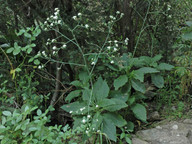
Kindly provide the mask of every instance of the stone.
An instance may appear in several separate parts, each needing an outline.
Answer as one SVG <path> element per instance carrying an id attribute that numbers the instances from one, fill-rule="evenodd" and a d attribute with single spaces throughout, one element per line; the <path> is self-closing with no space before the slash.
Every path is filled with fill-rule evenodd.
<path id="1" fill-rule="evenodd" d="M 178 129 L 178 125 L 173 125 L 172 128 L 173 130 L 177 130 Z"/>
<path id="2" fill-rule="evenodd" d="M 160 115 L 158 111 L 156 111 L 152 112 L 150 115 L 149 113 L 148 120 L 152 121 L 161 119 L 160 118 Z"/>
<path id="3" fill-rule="evenodd" d="M 138 138 L 133 138 L 132 140 L 132 144 L 149 144 L 149 143 Z"/>

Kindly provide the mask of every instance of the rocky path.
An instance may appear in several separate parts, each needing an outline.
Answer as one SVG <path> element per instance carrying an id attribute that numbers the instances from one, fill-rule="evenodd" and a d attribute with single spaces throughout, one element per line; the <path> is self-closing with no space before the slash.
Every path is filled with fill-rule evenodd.
<path id="1" fill-rule="evenodd" d="M 154 128 L 149 129 L 145 130 L 138 131 L 133 137 L 132 142 L 134 144 L 192 144 L 192 119 L 186 119 L 180 122 L 172 121 L 173 122 L 168 122 L 165 124 L 159 125 Z"/>

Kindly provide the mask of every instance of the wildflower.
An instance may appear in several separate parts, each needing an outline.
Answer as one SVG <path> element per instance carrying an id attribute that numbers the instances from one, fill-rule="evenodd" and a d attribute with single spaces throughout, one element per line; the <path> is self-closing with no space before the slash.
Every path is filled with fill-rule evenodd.
<path id="1" fill-rule="evenodd" d="M 90 132 L 86 130 L 86 134 L 88 134 Z"/>
<path id="2" fill-rule="evenodd" d="M 117 43 L 119 41 L 115 40 L 114 39 L 114 43 Z"/>
<path id="3" fill-rule="evenodd" d="M 46 55 L 45 51 L 42 51 L 42 54 L 45 55 Z"/>
<path id="4" fill-rule="evenodd" d="M 61 24 L 61 20 L 58 20 L 58 24 Z"/>
<path id="5" fill-rule="evenodd" d="M 47 21 L 45 21 L 44 24 L 47 24 Z"/>
<path id="6" fill-rule="evenodd" d="M 51 18 L 47 18 L 47 21 L 51 20 L 49 19 Z"/>
<path id="7" fill-rule="evenodd" d="M 66 48 L 67 45 L 65 44 L 61 47 Z"/>
<path id="8" fill-rule="evenodd" d="M 87 121 L 84 119 L 83 118 L 82 123 L 85 123 Z"/>
<path id="9" fill-rule="evenodd" d="M 112 48 L 109 46 L 106 48 L 109 50 Z"/>
<path id="10" fill-rule="evenodd" d="M 115 44 L 116 47 L 118 47 L 118 44 Z"/>
<path id="11" fill-rule="evenodd" d="M 116 11 L 116 14 L 120 14 L 120 11 Z"/>
<path id="12" fill-rule="evenodd" d="M 91 65 L 95 65 L 95 62 L 92 62 Z"/>
<path id="13" fill-rule="evenodd" d="M 100 131 L 101 130 L 97 130 L 98 134 Z"/>
<path id="14" fill-rule="evenodd" d="M 121 15 L 121 17 L 124 16 L 124 13 L 121 13 L 120 17 Z"/>
<path id="15" fill-rule="evenodd" d="M 108 41 L 108 43 L 111 43 L 113 41 Z"/>
<path id="16" fill-rule="evenodd" d="M 71 114 L 73 111 L 68 112 Z"/>
<path id="17" fill-rule="evenodd" d="M 113 64 L 115 62 L 113 60 L 109 63 Z"/>
<path id="18" fill-rule="evenodd" d="M 98 106 L 99 105 L 96 105 L 96 109 Z"/>
<path id="19" fill-rule="evenodd" d="M 77 16 L 75 16 L 71 17 L 75 20 L 77 20 Z"/>
<path id="20" fill-rule="evenodd" d="M 57 41 L 54 39 L 51 40 L 52 43 Z"/>
<path id="21" fill-rule="evenodd" d="M 56 11 L 60 9 L 56 8 L 54 10 Z"/>
<path id="22" fill-rule="evenodd" d="M 114 18 L 112 15 L 108 16 L 112 19 Z"/>
<path id="23" fill-rule="evenodd" d="M 50 18 L 53 18 L 53 15 L 51 15 Z"/>
<path id="24" fill-rule="evenodd" d="M 57 20 L 58 18 L 58 16 L 54 16 L 53 19 Z"/>
<path id="25" fill-rule="evenodd" d="M 82 14 L 80 13 L 78 13 L 78 16 L 82 16 Z"/>
<path id="26" fill-rule="evenodd" d="M 89 25 L 87 24 L 85 24 L 85 28 L 89 28 Z"/>
<path id="27" fill-rule="evenodd" d="M 90 118 L 91 116 L 92 115 L 87 115 L 87 118 Z"/>
<path id="28" fill-rule="evenodd" d="M 43 67 L 39 65 L 38 68 L 39 69 L 41 69 Z"/>
<path id="29" fill-rule="evenodd" d="M 117 48 L 114 48 L 114 52 L 118 51 L 117 50 Z"/>
<path id="30" fill-rule="evenodd" d="M 53 55 L 57 54 L 56 53 L 56 51 L 53 51 Z"/>
<path id="31" fill-rule="evenodd" d="M 98 119 L 95 120 L 98 122 Z"/>
<path id="32" fill-rule="evenodd" d="M 55 46 L 54 45 L 53 50 L 56 50 L 58 48 Z"/>
<path id="33" fill-rule="evenodd" d="M 53 23 L 51 23 L 50 26 L 53 26 Z"/>
<path id="34" fill-rule="evenodd" d="M 94 132 L 95 129 L 96 128 L 92 128 Z"/>
<path id="35" fill-rule="evenodd" d="M 46 31 L 47 31 L 47 28 L 43 29 Z"/>

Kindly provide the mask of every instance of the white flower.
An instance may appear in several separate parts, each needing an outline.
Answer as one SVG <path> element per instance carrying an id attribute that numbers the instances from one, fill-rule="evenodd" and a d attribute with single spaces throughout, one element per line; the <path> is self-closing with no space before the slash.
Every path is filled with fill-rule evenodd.
<path id="1" fill-rule="evenodd" d="M 91 128 L 94 130 L 95 130 L 95 128 Z"/>
<path id="2" fill-rule="evenodd" d="M 116 47 L 118 47 L 118 44 L 115 44 Z"/>
<path id="3" fill-rule="evenodd" d="M 50 18 L 53 18 L 53 15 L 51 15 Z"/>
<path id="4" fill-rule="evenodd" d="M 80 13 L 78 13 L 78 16 L 82 16 L 82 14 Z"/>
<path id="5" fill-rule="evenodd" d="M 61 20 L 58 20 L 58 24 L 61 24 Z"/>
<path id="6" fill-rule="evenodd" d="M 109 46 L 106 48 L 109 50 L 112 48 Z"/>
<path id="7" fill-rule="evenodd" d="M 97 130 L 98 134 L 100 131 L 101 130 Z"/>
<path id="8" fill-rule="evenodd" d="M 118 51 L 117 50 L 117 48 L 114 48 L 114 52 Z"/>
<path id="9" fill-rule="evenodd" d="M 53 50 L 56 50 L 58 48 L 55 46 L 54 45 Z"/>
<path id="10" fill-rule="evenodd" d="M 98 122 L 98 119 L 95 120 Z"/>
<path id="11" fill-rule="evenodd" d="M 49 18 L 47 18 L 47 21 L 49 21 Z"/>
<path id="12" fill-rule="evenodd" d="M 90 132 L 86 130 L 86 134 L 88 134 Z"/>
<path id="13" fill-rule="evenodd" d="M 47 28 L 43 29 L 46 31 L 47 31 Z"/>
<path id="14" fill-rule="evenodd" d="M 116 17 L 113 17 L 113 20 L 116 20 Z"/>
<path id="15" fill-rule="evenodd" d="M 116 43 L 119 41 L 115 40 L 113 41 Z"/>
<path id="16" fill-rule="evenodd" d="M 45 51 L 42 51 L 42 54 L 45 55 L 46 55 Z"/>
<path id="17" fill-rule="evenodd" d="M 124 13 L 121 13 L 121 17 L 124 16 Z"/>
<path id="18" fill-rule="evenodd" d="M 87 24 L 85 24 L 85 28 L 89 28 L 89 25 Z"/>
<path id="19" fill-rule="evenodd" d="M 53 23 L 51 23 L 50 26 L 53 26 Z"/>
<path id="20" fill-rule="evenodd" d="M 38 68 L 39 69 L 41 69 L 43 67 L 39 65 Z"/>
<path id="21" fill-rule="evenodd" d="M 90 118 L 91 116 L 92 115 L 87 115 L 87 118 Z"/>
<path id="22" fill-rule="evenodd" d="M 84 119 L 83 118 L 82 123 L 85 123 L 87 121 Z"/>
<path id="23" fill-rule="evenodd" d="M 54 10 L 56 11 L 60 9 L 56 8 Z"/>
<path id="24" fill-rule="evenodd" d="M 110 43 L 113 41 L 108 41 Z"/>
<path id="25" fill-rule="evenodd" d="M 86 108 L 84 107 L 79 109 L 81 110 L 79 111 L 82 111 Z"/>
<path id="26" fill-rule="evenodd" d="M 57 41 L 54 39 L 51 40 L 52 43 Z"/>
<path id="27" fill-rule="evenodd" d="M 113 64 L 115 62 L 113 60 L 109 63 Z"/>
<path id="28" fill-rule="evenodd" d="M 114 18 L 112 15 L 108 16 L 112 19 Z"/>
<path id="29" fill-rule="evenodd" d="M 77 16 L 75 16 L 71 17 L 75 20 L 77 19 Z"/>
<path id="30" fill-rule="evenodd" d="M 58 18 L 58 16 L 54 16 L 53 19 L 57 20 Z"/>
<path id="31" fill-rule="evenodd" d="M 53 55 L 57 54 L 56 53 L 56 51 L 53 51 Z"/>
<path id="32" fill-rule="evenodd" d="M 92 62 L 91 65 L 95 65 L 95 62 Z"/>
<path id="33" fill-rule="evenodd" d="M 61 47 L 66 48 L 67 45 L 65 44 Z"/>
<path id="34" fill-rule="evenodd" d="M 46 42 L 46 45 L 49 45 L 49 42 Z"/>
<path id="35" fill-rule="evenodd" d="M 74 112 L 72 111 L 68 112 L 70 113 Z"/>
<path id="36" fill-rule="evenodd" d="M 99 105 L 96 105 L 96 109 L 98 106 Z"/>
<path id="37" fill-rule="evenodd" d="M 44 24 L 47 24 L 47 21 L 45 21 Z"/>
<path id="38" fill-rule="evenodd" d="M 120 14 L 120 11 L 116 11 L 116 14 Z"/>

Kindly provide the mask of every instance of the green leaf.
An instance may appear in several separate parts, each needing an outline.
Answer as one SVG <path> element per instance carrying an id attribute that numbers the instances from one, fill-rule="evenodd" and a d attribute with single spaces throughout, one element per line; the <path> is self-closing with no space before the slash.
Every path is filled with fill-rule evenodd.
<path id="1" fill-rule="evenodd" d="M 105 113 L 104 112 L 103 117 L 110 120 L 118 127 L 122 127 L 126 125 L 127 124 L 126 120 L 124 120 L 122 116 L 118 114 L 114 113 Z"/>
<path id="2" fill-rule="evenodd" d="M 88 76 L 87 72 L 81 72 L 79 75 L 79 79 L 84 83 L 88 82 L 89 78 L 89 74 Z"/>
<path id="3" fill-rule="evenodd" d="M 132 144 L 132 142 L 130 138 L 129 137 L 125 137 L 125 139 L 128 144 Z"/>
<path id="4" fill-rule="evenodd" d="M 129 132 L 133 132 L 134 130 L 134 123 L 130 121 L 128 121 L 127 124 L 127 129 Z"/>
<path id="5" fill-rule="evenodd" d="M 114 98 L 111 99 L 107 101 L 111 104 L 105 104 L 106 106 L 104 107 L 102 108 L 111 112 L 117 111 L 128 106 L 124 101 Z"/>
<path id="6" fill-rule="evenodd" d="M 155 86 L 159 88 L 163 88 L 164 86 L 164 78 L 159 74 L 152 74 L 151 77 L 152 78 L 152 82 Z"/>
<path id="7" fill-rule="evenodd" d="M 103 131 L 107 136 L 109 139 L 116 142 L 116 127 L 111 121 L 111 120 L 105 118 L 103 121 Z"/>
<path id="8" fill-rule="evenodd" d="M 168 70 L 168 71 L 174 68 L 174 66 L 169 64 L 164 63 L 160 63 L 158 67 L 156 67 L 160 70 Z"/>
<path id="9" fill-rule="evenodd" d="M 36 37 L 41 33 L 41 29 L 38 28 L 40 27 L 36 27 L 35 31 L 33 31 L 33 35 Z"/>
<path id="10" fill-rule="evenodd" d="M 20 33 L 16 33 L 17 36 L 19 36 L 23 34 L 24 33 L 26 32 L 24 31 L 26 30 L 22 29 L 18 32 Z"/>
<path id="11" fill-rule="evenodd" d="M 9 48 L 6 52 L 6 53 L 10 53 L 13 52 L 14 48 L 13 47 Z"/>
<path id="12" fill-rule="evenodd" d="M 34 57 L 31 57 L 28 62 L 29 63 L 33 61 L 34 59 Z"/>
<path id="13" fill-rule="evenodd" d="M 80 95 L 81 91 L 82 90 L 77 90 L 70 92 L 66 98 L 64 99 L 69 102 L 74 98 L 78 97 Z"/>
<path id="14" fill-rule="evenodd" d="M 87 101 L 85 100 L 89 101 L 90 99 L 91 94 L 91 90 L 89 89 L 84 89 L 83 92 L 82 96 L 84 101 Z"/>
<path id="15" fill-rule="evenodd" d="M 129 96 L 128 92 L 124 93 L 123 93 L 120 91 L 112 91 L 111 90 L 110 95 L 111 98 L 115 98 L 121 100 L 125 102 L 128 100 Z"/>
<path id="16" fill-rule="evenodd" d="M 143 67 L 137 70 L 137 71 L 141 72 L 145 74 L 150 73 L 156 73 L 161 72 L 157 70 L 157 69 L 149 67 Z"/>
<path id="17" fill-rule="evenodd" d="M 94 82 L 93 89 L 93 94 L 95 98 L 95 99 L 99 100 L 107 97 L 109 93 L 109 88 L 106 81 L 103 80 L 102 77 L 99 77 L 97 81 L 96 82 L 95 84 Z"/>
<path id="18" fill-rule="evenodd" d="M 144 85 L 144 83 L 143 85 L 140 81 L 136 80 L 131 80 L 132 86 L 135 90 L 141 92 L 141 93 L 145 93 L 146 89 Z"/>
<path id="19" fill-rule="evenodd" d="M 42 112 L 39 108 L 37 111 L 37 115 L 39 116 L 43 113 Z"/>
<path id="20" fill-rule="evenodd" d="M 147 116 L 146 108 L 142 105 L 140 104 L 136 104 L 132 107 L 131 108 L 131 109 L 133 112 L 136 118 L 144 122 L 146 122 Z"/>
<path id="21" fill-rule="evenodd" d="M 26 32 L 24 34 L 25 37 L 30 38 L 31 38 L 31 34 L 30 34 Z"/>
<path id="22" fill-rule="evenodd" d="M 186 21 L 186 23 L 190 28 L 192 25 L 192 21 Z"/>
<path id="23" fill-rule="evenodd" d="M 82 83 L 81 82 L 76 80 L 76 81 L 71 82 L 70 84 L 75 86 L 78 87 L 82 87 Z"/>
<path id="24" fill-rule="evenodd" d="M 128 79 L 127 75 L 121 75 L 123 76 L 119 76 L 116 80 L 115 78 L 114 83 L 115 90 L 117 90 L 121 87 L 127 83 Z"/>
<path id="25" fill-rule="evenodd" d="M 13 51 L 13 55 L 16 55 L 20 53 L 21 49 L 19 48 L 15 48 Z"/>
<path id="26" fill-rule="evenodd" d="M 160 54 L 155 56 L 151 59 L 153 60 L 151 61 L 156 62 L 160 60 L 163 56 Z"/>
<path id="27" fill-rule="evenodd" d="M 116 101 L 114 101 L 111 99 L 101 99 L 97 104 L 101 107 L 105 107 L 113 105 L 117 104 L 114 102 Z"/>
<path id="28" fill-rule="evenodd" d="M 183 34 L 182 37 L 183 40 L 192 40 L 192 32 L 190 32 Z"/>
<path id="29" fill-rule="evenodd" d="M 11 112 L 9 111 L 3 111 L 3 113 L 2 111 L 3 115 L 8 116 L 12 116 Z"/>
<path id="30" fill-rule="evenodd" d="M 144 82 L 144 73 L 138 70 L 135 70 L 134 73 L 134 78 L 140 81 L 140 82 Z"/>
<path id="31" fill-rule="evenodd" d="M 32 50 L 31 46 L 30 48 L 27 49 L 27 53 L 30 54 Z"/>
<path id="32" fill-rule="evenodd" d="M 40 63 L 40 62 L 37 58 L 35 61 L 34 59 L 34 64 L 37 65 L 41 64 Z"/>
<path id="33" fill-rule="evenodd" d="M 81 108 L 86 108 L 87 106 L 87 104 L 82 102 L 80 103 L 78 100 L 77 102 L 69 103 L 71 104 L 66 104 L 61 107 L 62 109 L 68 112 L 71 112 L 77 114 L 79 113 Z"/>

